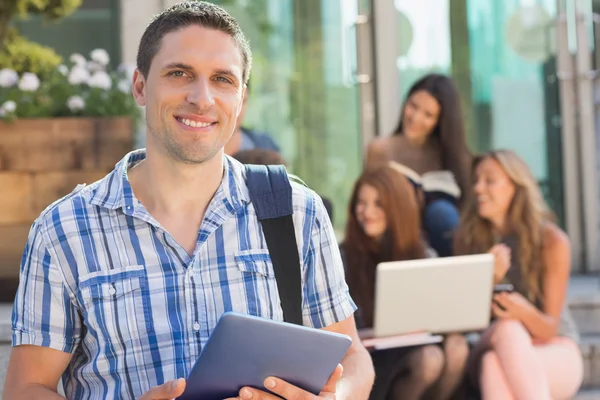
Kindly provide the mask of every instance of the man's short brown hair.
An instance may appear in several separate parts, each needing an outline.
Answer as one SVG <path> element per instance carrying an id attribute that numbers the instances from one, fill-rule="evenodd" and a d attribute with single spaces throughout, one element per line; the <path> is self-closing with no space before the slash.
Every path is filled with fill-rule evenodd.
<path id="1" fill-rule="evenodd" d="M 140 41 L 137 56 L 137 67 L 143 76 L 147 78 L 153 58 L 159 52 L 164 35 L 192 25 L 197 25 L 202 27 L 221 31 L 231 36 L 237 44 L 241 52 L 243 63 L 243 84 L 247 83 L 252 65 L 252 55 L 249 43 L 236 20 L 220 6 L 205 1 L 189 0 L 174 5 L 157 15 L 147 27 Z"/>

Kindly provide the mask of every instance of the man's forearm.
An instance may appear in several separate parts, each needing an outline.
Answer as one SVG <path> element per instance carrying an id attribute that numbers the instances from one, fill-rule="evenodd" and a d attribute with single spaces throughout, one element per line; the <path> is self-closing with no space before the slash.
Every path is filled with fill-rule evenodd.
<path id="1" fill-rule="evenodd" d="M 374 381 L 374 370 L 371 357 L 367 350 L 362 345 L 354 347 L 357 348 L 345 356 L 341 363 L 344 369 L 342 377 L 337 386 L 337 393 L 336 398 L 342 400 L 368 400 Z"/>
<path id="2" fill-rule="evenodd" d="M 12 390 L 6 387 L 3 396 L 3 400 L 17 400 L 21 399 L 36 400 L 65 400 L 65 397 L 61 396 L 54 390 L 54 391 L 42 385 L 35 384 L 31 384 L 23 388 L 16 388 Z"/>

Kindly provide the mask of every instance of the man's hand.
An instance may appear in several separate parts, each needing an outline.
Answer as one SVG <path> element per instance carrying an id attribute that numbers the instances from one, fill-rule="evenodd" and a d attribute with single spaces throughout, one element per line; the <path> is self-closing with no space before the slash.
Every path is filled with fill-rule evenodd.
<path id="1" fill-rule="evenodd" d="M 314 395 L 288 383 L 280 379 L 272 377 L 268 377 L 264 382 L 265 388 L 274 393 L 286 399 L 301 400 L 326 399 L 336 400 L 336 386 L 343 373 L 343 367 L 339 364 L 318 396 Z M 279 398 L 269 393 L 252 388 L 245 387 L 240 390 L 238 399 L 226 399 L 231 400 L 241 399 L 244 400 L 278 400 Z"/>
<path id="2" fill-rule="evenodd" d="M 176 380 L 169 381 L 159 386 L 154 387 L 144 394 L 139 400 L 171 400 L 178 397 L 182 395 L 184 391 L 186 386 L 186 382 L 184 378 L 180 378 Z"/>

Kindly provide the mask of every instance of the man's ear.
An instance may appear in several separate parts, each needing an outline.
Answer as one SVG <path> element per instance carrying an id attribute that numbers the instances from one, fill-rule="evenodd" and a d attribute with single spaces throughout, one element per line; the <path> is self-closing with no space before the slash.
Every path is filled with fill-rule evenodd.
<path id="1" fill-rule="evenodd" d="M 136 68 L 133 75 L 132 92 L 137 104 L 140 106 L 146 106 L 145 97 L 145 90 L 146 84 L 145 79 L 142 73 Z"/>

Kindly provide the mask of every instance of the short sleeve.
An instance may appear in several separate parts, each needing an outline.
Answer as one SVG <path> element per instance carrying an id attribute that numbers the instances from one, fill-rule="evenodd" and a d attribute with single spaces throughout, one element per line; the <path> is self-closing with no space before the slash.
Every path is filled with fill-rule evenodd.
<path id="1" fill-rule="evenodd" d="M 350 295 L 345 278 L 344 269 L 338 245 L 333 228 L 323 203 L 319 196 L 315 195 L 313 199 L 314 209 L 314 222 L 311 233 L 310 241 L 305 259 L 303 298 L 304 298 L 303 310 L 304 324 L 316 328 L 322 328 L 344 320 L 351 316 L 356 310 L 356 306 Z"/>
<path id="2" fill-rule="evenodd" d="M 44 241 L 39 220 L 32 227 L 22 258 L 20 269 L 20 280 L 13 307 L 12 320 L 12 346 L 34 345 L 52 348 L 61 351 L 71 353 L 75 350 L 80 340 L 81 324 L 79 314 L 71 299 L 58 266 L 54 261 Z"/>

